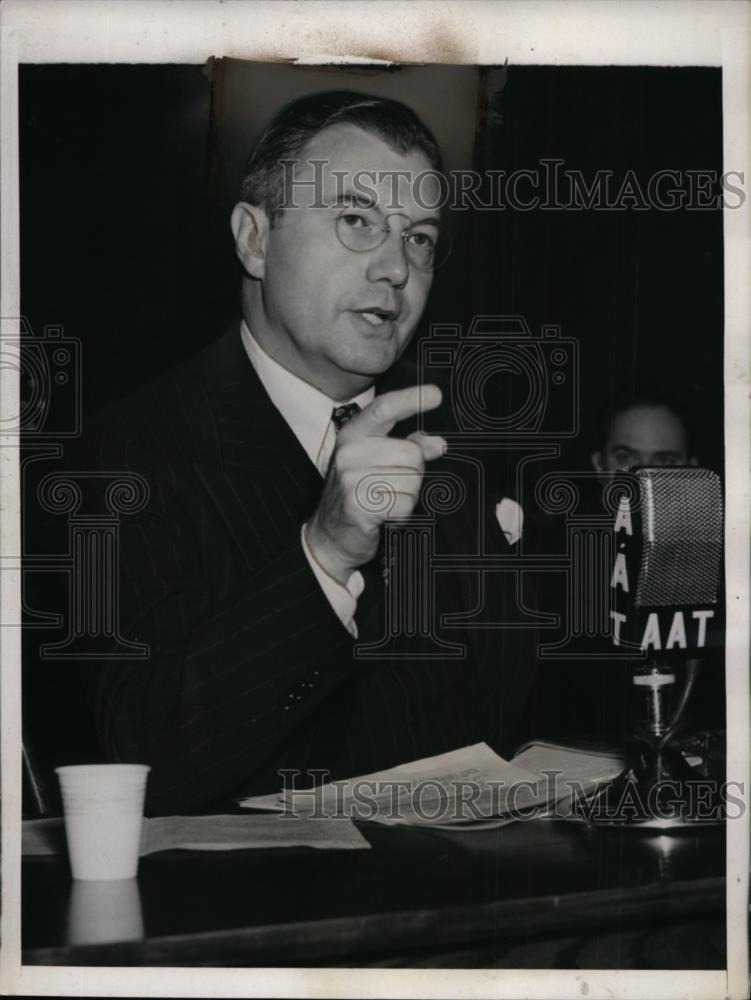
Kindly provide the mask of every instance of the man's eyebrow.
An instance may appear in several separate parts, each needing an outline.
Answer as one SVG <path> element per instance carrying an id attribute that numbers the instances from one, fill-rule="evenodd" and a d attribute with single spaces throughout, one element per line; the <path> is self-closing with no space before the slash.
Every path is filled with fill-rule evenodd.
<path id="1" fill-rule="evenodd" d="M 330 207 L 356 207 L 364 209 L 370 209 L 378 207 L 376 198 L 367 194 L 358 192 L 344 192 L 338 194 L 334 200 L 330 203 Z M 429 215 L 414 220 L 410 220 L 410 226 L 426 224 L 441 225 L 441 221 L 438 215 Z M 386 216 L 393 214 L 401 214 L 398 212 L 393 213 L 388 212 Z"/>
<path id="2" fill-rule="evenodd" d="M 431 215 L 427 216 L 421 217 L 411 222 L 411 226 L 422 225 L 429 225 L 431 224 L 440 227 L 441 225 L 441 221 L 439 217 L 435 215 Z"/>
<path id="3" fill-rule="evenodd" d="M 366 208 L 372 208 L 376 207 L 376 200 L 373 196 L 357 192 L 345 192 L 337 195 L 333 202 L 331 203 L 332 207 L 340 207 L 344 206 Z"/>

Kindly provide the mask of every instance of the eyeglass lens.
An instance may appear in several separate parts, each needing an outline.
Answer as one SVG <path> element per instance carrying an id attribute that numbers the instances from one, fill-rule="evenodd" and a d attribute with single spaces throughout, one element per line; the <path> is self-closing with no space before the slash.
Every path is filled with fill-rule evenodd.
<path id="1" fill-rule="evenodd" d="M 387 218 L 379 213 L 359 210 L 349 210 L 336 218 L 336 230 L 339 240 L 346 248 L 355 252 L 366 252 L 374 249 L 384 242 L 392 231 Z M 448 254 L 448 236 L 443 226 L 438 223 L 425 221 L 416 223 L 403 229 L 400 235 L 408 258 L 419 270 L 433 270 L 445 260 Z"/>

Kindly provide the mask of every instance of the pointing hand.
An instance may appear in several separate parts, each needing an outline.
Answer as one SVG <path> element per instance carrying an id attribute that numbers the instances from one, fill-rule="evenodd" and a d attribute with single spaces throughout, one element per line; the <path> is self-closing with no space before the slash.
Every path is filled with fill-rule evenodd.
<path id="1" fill-rule="evenodd" d="M 332 576 L 344 584 L 354 570 L 370 561 L 377 551 L 382 524 L 388 519 L 407 517 L 411 514 L 418 498 L 426 462 L 442 456 L 447 445 L 442 437 L 414 432 L 406 440 L 387 436 L 397 422 L 438 407 L 442 400 L 438 386 L 426 385 L 388 392 L 378 396 L 344 426 L 338 434 L 318 507 L 308 523 L 306 530 L 307 543 L 317 561 Z"/>

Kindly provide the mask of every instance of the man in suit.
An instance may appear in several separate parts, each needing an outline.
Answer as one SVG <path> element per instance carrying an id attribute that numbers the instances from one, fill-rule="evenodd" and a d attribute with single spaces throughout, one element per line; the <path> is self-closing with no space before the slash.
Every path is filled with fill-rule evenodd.
<path id="1" fill-rule="evenodd" d="M 446 572 L 397 584 L 398 564 L 384 574 L 381 547 L 386 519 L 431 517 L 424 495 L 427 471 L 456 485 L 466 465 L 446 454 L 444 438 L 415 430 L 416 417 L 441 412 L 438 386 L 418 386 L 417 372 L 399 361 L 424 310 L 443 233 L 437 209 L 439 154 L 434 138 L 412 111 L 396 102 L 349 92 L 305 97 L 282 110 L 263 134 L 249 164 L 231 225 L 242 273 L 242 323 L 195 358 L 102 416 L 89 439 L 88 461 L 97 469 L 137 471 L 149 486 L 149 502 L 141 512 L 121 519 L 119 628 L 124 638 L 150 646 L 147 661 L 102 660 L 91 671 L 98 730 L 108 759 L 150 763 L 148 807 L 157 813 L 209 808 L 238 792 L 270 792 L 280 787 L 280 768 L 327 771 L 330 779 L 364 773 L 485 739 L 509 755 L 521 738 L 534 658 L 526 635 L 451 624 L 445 617 L 478 610 L 479 573 Z M 473 508 L 466 502 L 437 517 L 431 558 L 477 553 Z M 388 633 L 388 600 L 407 621 L 413 583 L 437 612 L 428 632 L 409 625 L 396 635 Z"/>

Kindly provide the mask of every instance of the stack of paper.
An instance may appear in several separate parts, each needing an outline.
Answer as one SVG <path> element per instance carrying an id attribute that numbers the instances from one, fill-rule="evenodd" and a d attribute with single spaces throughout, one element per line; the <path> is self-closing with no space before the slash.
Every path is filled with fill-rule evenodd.
<path id="1" fill-rule="evenodd" d="M 288 816 L 343 817 L 392 825 L 404 824 L 456 829 L 496 826 L 537 815 L 565 813 L 573 797 L 591 792 L 598 783 L 615 777 L 623 769 L 622 759 L 615 754 L 580 750 L 543 743 L 530 743 L 510 762 L 501 757 L 483 742 L 440 755 L 411 762 L 387 770 L 329 783 L 312 789 L 287 789 L 276 794 L 238 799 L 241 807 L 278 811 Z"/>

